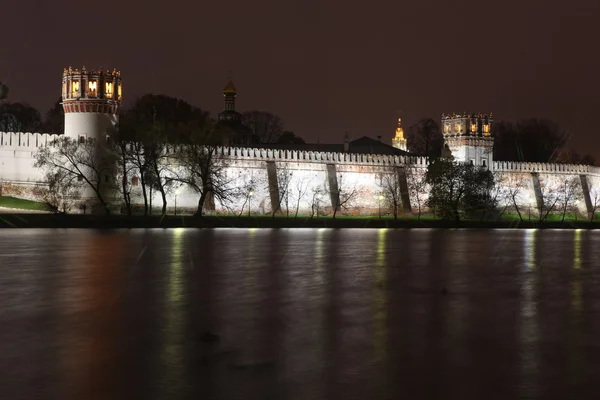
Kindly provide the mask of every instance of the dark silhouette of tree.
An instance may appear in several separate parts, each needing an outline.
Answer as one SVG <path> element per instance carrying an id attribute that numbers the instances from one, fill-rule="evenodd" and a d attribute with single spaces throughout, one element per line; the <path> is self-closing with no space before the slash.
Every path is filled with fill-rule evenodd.
<path id="1" fill-rule="evenodd" d="M 250 129 L 255 140 L 259 143 L 276 143 L 283 132 L 283 122 L 280 117 L 277 116 L 268 112 L 260 111 L 248 111 L 243 114 L 243 123 Z"/>
<path id="2" fill-rule="evenodd" d="M 155 188 L 161 193 L 162 201 L 162 215 L 166 214 L 167 206 L 166 192 L 170 182 L 169 173 L 169 161 L 174 155 L 169 153 L 170 145 L 193 143 L 196 139 L 193 135 L 203 131 L 204 126 L 210 122 L 208 113 L 182 100 L 163 95 L 147 94 L 137 99 L 132 108 L 126 111 L 121 131 L 130 130 L 122 133 L 132 138 L 136 142 L 138 155 L 136 163 L 140 174 L 144 173 L 144 186 L 149 183 L 150 189 Z"/>
<path id="3" fill-rule="evenodd" d="M 284 131 L 278 139 L 277 142 L 279 144 L 305 144 L 305 142 L 301 137 L 297 136 L 294 132 L 290 131 Z"/>
<path id="4" fill-rule="evenodd" d="M 488 169 L 480 167 L 467 163 L 458 163 L 448 159 L 435 159 L 429 166 L 426 175 L 426 181 L 430 186 L 431 190 L 427 203 L 434 213 L 444 219 L 452 219 L 459 221 L 462 215 L 469 217 L 486 211 L 495 206 L 494 201 L 490 194 L 494 186 L 494 177 Z"/>
<path id="5" fill-rule="evenodd" d="M 416 155 L 426 156 L 432 158 L 440 158 L 444 141 L 438 124 L 432 118 L 424 118 L 410 127 L 407 134 L 407 145 L 408 151 Z"/>
<path id="6" fill-rule="evenodd" d="M 175 172 L 175 180 L 187 185 L 200 195 L 195 216 L 202 216 L 205 204 L 210 196 L 218 200 L 224 205 L 231 201 L 238 193 L 237 189 L 234 185 L 234 179 L 227 175 L 228 162 L 227 157 L 219 153 L 219 139 L 211 126 L 205 126 L 202 131 L 191 134 L 191 140 L 180 148 L 175 157 L 182 169 L 181 173 Z"/>
<path id="7" fill-rule="evenodd" d="M 62 98 L 59 98 L 53 106 L 53 107 L 49 109 L 45 116 L 42 126 L 41 130 L 45 133 L 56 134 L 64 134 L 64 110 L 62 104 L 61 105 Z"/>
<path id="8" fill-rule="evenodd" d="M 552 162 L 566 142 L 567 136 L 555 122 L 533 118 L 522 120 L 516 123 L 506 122 L 498 122 L 493 125 L 494 147 L 494 160 L 507 161 L 544 162 Z"/>
<path id="9" fill-rule="evenodd" d="M 552 162 L 566 164 L 576 164 L 591 165 L 595 165 L 595 161 L 594 157 L 589 154 L 582 156 L 574 150 L 564 148 L 557 152 L 556 156 L 553 158 Z"/>
<path id="10" fill-rule="evenodd" d="M 41 119 L 40 114 L 36 109 L 25 103 L 0 103 L 0 131 L 7 132 L 39 132 L 41 125 Z"/>

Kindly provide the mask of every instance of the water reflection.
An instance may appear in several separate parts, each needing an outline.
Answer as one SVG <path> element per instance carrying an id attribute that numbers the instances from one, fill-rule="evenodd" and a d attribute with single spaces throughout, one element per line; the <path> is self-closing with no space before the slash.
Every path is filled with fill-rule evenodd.
<path id="1" fill-rule="evenodd" d="M 600 359 L 595 338 L 600 334 L 597 312 L 600 289 L 597 278 L 600 234 L 583 231 L 488 231 L 285 229 L 224 229 L 210 230 L 178 229 L 174 230 L 88 231 L 0 231 L 0 368 L 5 371 L 0 398 L 243 398 L 247 399 L 428 398 L 461 399 L 504 398 L 595 398 L 600 386 L 596 378 Z M 213 345 L 199 339 L 204 330 L 218 334 L 221 340 Z"/>
<path id="2" fill-rule="evenodd" d="M 519 352 L 521 356 L 520 364 L 521 374 L 521 384 L 522 396 L 526 398 L 536 398 L 539 394 L 539 345 L 540 337 L 537 304 L 537 290 L 539 274 L 537 270 L 536 257 L 536 238 L 538 231 L 534 229 L 524 230 L 523 248 L 524 258 L 521 273 L 521 294 L 520 327 L 519 333 L 520 339 L 520 348 Z"/>

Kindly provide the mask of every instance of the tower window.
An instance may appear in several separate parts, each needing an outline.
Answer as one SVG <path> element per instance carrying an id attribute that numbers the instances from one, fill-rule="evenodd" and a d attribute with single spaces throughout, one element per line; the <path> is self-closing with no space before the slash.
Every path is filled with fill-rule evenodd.
<path id="1" fill-rule="evenodd" d="M 486 161 L 484 158 L 482 161 L 482 166 L 485 167 L 486 167 Z"/>
<path id="2" fill-rule="evenodd" d="M 118 99 L 119 101 L 122 100 L 122 84 L 119 84 L 118 87 Z"/>
<path id="3" fill-rule="evenodd" d="M 112 98 L 113 96 L 113 83 L 111 82 L 106 82 L 105 87 L 105 97 L 108 98 Z"/>
<path id="4" fill-rule="evenodd" d="M 97 95 L 97 82 L 94 80 L 88 82 L 88 97 L 96 97 Z"/>
<path id="5" fill-rule="evenodd" d="M 471 131 L 472 133 L 476 133 L 477 128 L 476 124 L 472 123 L 471 126 Z"/>
<path id="6" fill-rule="evenodd" d="M 489 124 L 484 124 L 483 129 L 484 133 L 488 133 L 490 132 L 490 128 Z"/>
<path id="7" fill-rule="evenodd" d="M 80 82 L 78 81 L 72 81 L 72 89 L 71 93 L 72 97 L 77 97 L 79 96 L 80 88 Z"/>
<path id="8" fill-rule="evenodd" d="M 79 144 L 84 144 L 85 142 L 85 136 L 81 135 L 79 137 Z"/>

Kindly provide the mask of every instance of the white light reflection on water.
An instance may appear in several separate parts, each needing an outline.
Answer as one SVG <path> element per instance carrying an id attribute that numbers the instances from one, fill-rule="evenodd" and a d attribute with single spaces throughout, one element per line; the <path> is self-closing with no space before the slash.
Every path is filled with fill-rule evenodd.
<path id="1" fill-rule="evenodd" d="M 160 359 L 161 366 L 160 382 L 158 386 L 161 395 L 157 398 L 170 398 L 177 393 L 171 393 L 170 388 L 180 388 L 182 384 L 184 368 L 184 334 L 186 316 L 184 312 L 184 287 L 185 283 L 183 278 L 184 272 L 184 228 L 174 228 L 171 234 L 172 240 L 170 261 L 164 265 L 168 270 L 165 294 L 162 304 L 162 319 Z"/>
<path id="2" fill-rule="evenodd" d="M 537 271 L 536 256 L 536 238 L 538 231 L 535 229 L 529 229 L 524 231 L 524 261 L 521 272 L 521 285 L 520 328 L 519 333 L 521 381 L 520 389 L 523 398 L 535 398 L 539 393 L 539 375 L 540 371 L 539 358 L 539 345 L 540 337 L 537 294 L 539 281 L 539 271 Z"/>
<path id="3" fill-rule="evenodd" d="M 581 376 L 582 368 L 582 357 L 580 344 L 582 339 L 582 324 L 583 320 L 582 309 L 583 298 L 581 272 L 581 243 L 582 229 L 574 229 L 573 245 L 574 249 L 573 256 L 573 265 L 571 277 L 571 307 L 570 320 L 571 322 L 569 343 L 570 383 L 574 385 L 580 384 L 578 381 Z"/>

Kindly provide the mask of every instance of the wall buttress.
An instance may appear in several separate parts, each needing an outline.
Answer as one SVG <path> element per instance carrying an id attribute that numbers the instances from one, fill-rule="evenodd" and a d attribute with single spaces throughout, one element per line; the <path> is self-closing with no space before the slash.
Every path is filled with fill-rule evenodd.
<path id="1" fill-rule="evenodd" d="M 543 195 L 541 190 L 541 186 L 539 178 L 539 174 L 536 172 L 532 172 L 531 174 L 534 193 L 538 210 L 539 215 L 541 216 L 543 212 L 543 206 L 544 208 L 543 199 Z"/>
<path id="2" fill-rule="evenodd" d="M 277 173 L 277 169 L 276 165 L 274 161 L 266 161 L 267 170 L 267 174 L 269 189 L 270 198 L 271 204 L 271 208 L 272 212 L 275 212 L 279 205 L 279 190 Z"/>
<path id="3" fill-rule="evenodd" d="M 331 205 L 332 209 L 335 210 L 339 205 L 339 190 L 337 178 L 337 170 L 335 164 L 327 164 L 327 175 Z"/>
<path id="4" fill-rule="evenodd" d="M 593 211 L 593 206 L 591 200 L 589 186 L 587 178 L 587 176 L 582 174 L 581 176 L 580 174 L 580 180 L 584 199 L 589 220 L 590 218 L 591 220 Z"/>

